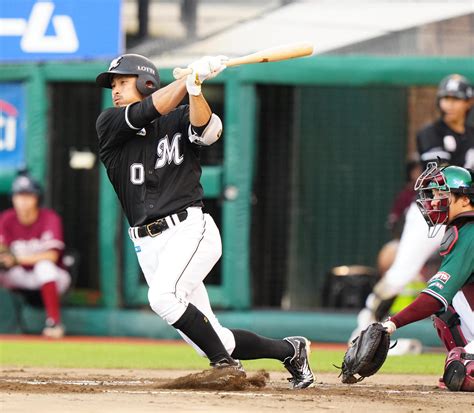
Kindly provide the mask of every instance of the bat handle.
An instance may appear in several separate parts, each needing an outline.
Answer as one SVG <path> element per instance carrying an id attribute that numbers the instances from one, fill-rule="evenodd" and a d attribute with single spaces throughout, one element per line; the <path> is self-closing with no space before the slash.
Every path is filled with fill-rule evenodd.
<path id="1" fill-rule="evenodd" d="M 190 68 L 183 68 L 176 67 L 173 71 L 173 75 L 176 80 L 180 79 L 192 73 L 192 69 Z"/>

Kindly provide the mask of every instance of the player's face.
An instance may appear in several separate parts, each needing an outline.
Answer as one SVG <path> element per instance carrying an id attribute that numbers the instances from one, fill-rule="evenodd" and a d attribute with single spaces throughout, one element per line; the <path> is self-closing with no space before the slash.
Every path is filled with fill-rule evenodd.
<path id="1" fill-rule="evenodd" d="M 464 196 L 460 196 L 456 197 L 451 194 L 451 201 L 450 203 L 448 221 L 450 222 L 458 215 L 469 210 L 470 210 L 470 202 L 468 197 Z"/>
<path id="2" fill-rule="evenodd" d="M 465 116 L 471 105 L 470 101 L 456 98 L 452 97 L 445 97 L 440 99 L 440 108 L 443 113 L 444 120 L 447 122 L 456 122 L 464 120 Z"/>
<path id="3" fill-rule="evenodd" d="M 17 214 L 21 216 L 29 214 L 34 211 L 38 208 L 38 199 L 37 195 L 28 193 L 20 193 L 13 195 L 12 200 L 14 208 Z"/>
<path id="4" fill-rule="evenodd" d="M 143 95 L 141 95 L 136 86 L 137 76 L 129 75 L 114 75 L 112 79 L 111 84 L 113 104 L 116 107 L 123 107 L 135 102 L 143 100 Z"/>

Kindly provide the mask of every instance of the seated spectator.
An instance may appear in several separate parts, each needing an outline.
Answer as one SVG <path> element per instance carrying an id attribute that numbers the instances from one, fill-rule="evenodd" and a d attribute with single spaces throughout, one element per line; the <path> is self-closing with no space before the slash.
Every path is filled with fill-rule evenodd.
<path id="1" fill-rule="evenodd" d="M 40 206 L 41 196 L 41 189 L 38 183 L 26 172 L 20 172 L 12 184 L 12 198 L 13 208 L 0 213 L 0 247 L 2 251 L 0 255 L 0 286 L 14 290 L 22 290 L 39 291 L 45 308 L 46 318 L 43 335 L 52 338 L 60 338 L 64 336 L 65 330 L 61 322 L 60 305 L 59 296 L 66 291 L 70 284 L 71 279 L 69 274 L 61 265 L 61 259 L 64 248 L 62 220 L 54 211 Z"/>

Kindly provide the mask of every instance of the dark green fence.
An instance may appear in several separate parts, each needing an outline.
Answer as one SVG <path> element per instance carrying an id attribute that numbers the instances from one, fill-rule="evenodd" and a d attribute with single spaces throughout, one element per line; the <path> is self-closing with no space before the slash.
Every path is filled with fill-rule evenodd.
<path id="1" fill-rule="evenodd" d="M 225 308 L 244 309 L 254 306 L 279 306 L 282 298 L 292 307 L 314 307 L 320 303 L 322 287 L 330 267 L 342 264 L 372 264 L 378 249 L 386 237 L 384 222 L 388 207 L 403 178 L 403 166 L 406 155 L 408 118 L 407 91 L 414 86 L 434 86 L 448 73 L 459 72 L 474 80 L 474 60 L 466 58 L 317 57 L 262 65 L 250 65 L 230 69 L 211 82 L 225 91 L 220 96 L 224 120 L 221 160 L 204 168 L 203 179 L 206 196 L 219 210 L 224 251 L 219 270 L 220 283 L 209 286 L 211 299 L 215 305 Z M 125 228 L 115 195 L 101 167 L 98 173 L 98 212 L 97 223 L 99 305 L 110 307 L 146 305 L 146 288 L 141 281 L 134 253 L 127 240 Z M 53 82 L 69 82 L 72 88 L 79 82 L 93 82 L 97 73 L 107 66 L 106 62 L 91 63 L 0 66 L 0 82 L 24 82 L 27 86 L 27 162 L 36 177 L 46 184 L 51 138 L 48 121 L 52 110 L 49 90 Z M 7 192 L 14 171 L 0 170 L 0 191 Z M 165 83 L 172 81 L 170 68 L 160 72 Z M 108 91 L 103 94 L 103 105 L 108 105 Z"/>

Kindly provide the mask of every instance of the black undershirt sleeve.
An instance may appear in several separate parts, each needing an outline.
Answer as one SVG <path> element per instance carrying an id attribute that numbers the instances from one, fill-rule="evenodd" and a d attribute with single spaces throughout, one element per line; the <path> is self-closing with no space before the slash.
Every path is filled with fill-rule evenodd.
<path id="1" fill-rule="evenodd" d="M 128 120 L 133 127 L 139 129 L 143 128 L 149 124 L 154 120 L 161 116 L 161 115 L 156 109 L 153 103 L 152 97 L 149 96 L 140 102 L 135 103 L 129 106 L 128 111 Z"/>

